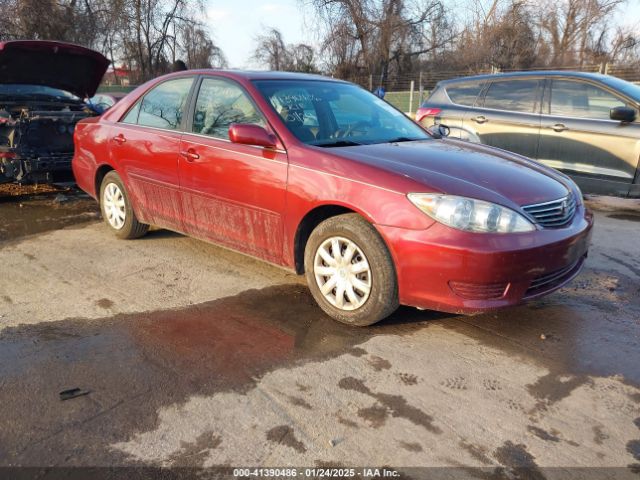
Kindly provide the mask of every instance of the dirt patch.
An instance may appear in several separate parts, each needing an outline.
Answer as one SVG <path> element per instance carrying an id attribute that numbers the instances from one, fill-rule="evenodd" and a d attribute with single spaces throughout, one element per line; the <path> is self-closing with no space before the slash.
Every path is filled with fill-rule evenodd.
<path id="1" fill-rule="evenodd" d="M 552 434 L 543 429 L 533 425 L 529 425 L 527 428 L 528 431 L 537 437 L 543 440 L 547 441 L 556 442 L 560 442 L 560 438 Z"/>
<path id="2" fill-rule="evenodd" d="M 109 309 L 115 305 L 115 303 L 111 300 L 106 298 L 102 298 L 96 301 L 96 306 L 97 306 L 104 309 Z"/>
<path id="3" fill-rule="evenodd" d="M 0 185 L 0 198 L 5 197 L 30 197 L 40 195 L 49 195 L 59 193 L 68 193 L 73 191 L 73 188 L 58 186 L 51 184 L 27 184 L 5 183 Z"/>
<path id="4" fill-rule="evenodd" d="M 434 418 L 423 411 L 407 403 L 406 399 L 399 395 L 393 395 L 373 392 L 365 385 L 363 381 L 352 377 L 345 377 L 339 381 L 338 386 L 343 389 L 356 391 L 372 397 L 389 410 L 391 416 L 396 417 L 403 418 L 417 425 L 422 427 L 431 433 L 439 434 L 442 433 L 441 429 L 433 424 Z"/>
<path id="5" fill-rule="evenodd" d="M 605 440 L 609 439 L 609 435 L 606 434 L 600 426 L 594 426 L 592 429 L 594 436 L 593 441 L 598 445 L 602 445 Z"/>
<path id="6" fill-rule="evenodd" d="M 312 406 L 305 400 L 299 397 L 293 396 L 288 396 L 289 403 L 293 404 L 292 405 L 304 408 L 308 410 L 312 410 Z"/>
<path id="7" fill-rule="evenodd" d="M 554 373 L 549 373 L 548 375 L 541 377 L 533 384 L 527 385 L 527 389 L 531 395 L 540 400 L 539 408 L 545 408 L 567 397 L 577 388 L 591 381 L 587 375 L 576 376 L 561 375 Z"/>
<path id="8" fill-rule="evenodd" d="M 494 463 L 487 455 L 487 448 L 474 444 L 468 442 L 463 440 L 459 443 L 460 447 L 469 453 L 472 457 L 480 462 L 485 465 L 493 465 Z"/>
<path id="9" fill-rule="evenodd" d="M 171 467 L 202 467 L 210 451 L 219 447 L 222 443 L 221 437 L 216 435 L 212 432 L 204 432 L 198 436 L 193 443 L 185 442 L 181 442 L 181 450 L 170 456 L 168 461 Z"/>
<path id="10" fill-rule="evenodd" d="M 408 451 L 416 453 L 421 452 L 423 451 L 423 447 L 418 443 L 401 441 L 399 443 L 402 448 Z"/>
<path id="11" fill-rule="evenodd" d="M 357 413 L 359 417 L 368 422 L 372 428 L 378 428 L 384 425 L 388 416 L 388 412 L 387 408 L 379 404 L 375 404 L 370 407 L 361 409 L 359 409 Z"/>
<path id="12" fill-rule="evenodd" d="M 521 444 L 515 444 L 511 441 L 507 441 L 495 451 L 494 455 L 498 462 L 512 470 L 518 476 L 515 478 L 525 478 L 529 480 L 545 480 L 545 476 L 540 470 L 535 461 L 535 457 L 528 452 L 525 445 Z"/>
<path id="13" fill-rule="evenodd" d="M 295 437 L 295 434 L 292 428 L 286 425 L 282 425 L 273 428 L 266 433 L 266 438 L 272 442 L 290 447 L 297 451 L 299 453 L 305 453 L 306 449 L 305 445 Z"/>
<path id="14" fill-rule="evenodd" d="M 409 386 L 418 384 L 418 378 L 416 375 L 405 373 L 398 373 L 397 375 L 401 382 L 405 385 Z"/>
<path id="15" fill-rule="evenodd" d="M 391 368 L 391 363 L 387 360 L 378 356 L 373 356 L 372 358 L 368 360 L 368 362 L 375 371 L 378 371 L 387 370 Z"/>

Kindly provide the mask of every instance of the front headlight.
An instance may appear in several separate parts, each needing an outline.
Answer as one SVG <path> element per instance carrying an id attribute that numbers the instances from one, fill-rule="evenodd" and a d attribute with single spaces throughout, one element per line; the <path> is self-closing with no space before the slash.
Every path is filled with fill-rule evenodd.
<path id="1" fill-rule="evenodd" d="M 464 197 L 450 195 L 436 194 L 410 193 L 407 198 L 417 207 L 435 220 L 451 227 L 465 231 L 484 233 L 510 233 L 535 231 L 535 226 L 524 217 L 511 209 L 492 203 Z"/>

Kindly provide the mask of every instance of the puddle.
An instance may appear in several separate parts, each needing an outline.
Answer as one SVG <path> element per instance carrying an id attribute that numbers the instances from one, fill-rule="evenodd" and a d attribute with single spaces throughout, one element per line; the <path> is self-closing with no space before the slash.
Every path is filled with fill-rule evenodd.
<path id="1" fill-rule="evenodd" d="M 6 328 L 0 335 L 0 445 L 14 445 L 14 450 L 0 456 L 3 463 L 19 461 L 23 464 L 60 461 L 73 464 L 75 458 L 83 463 L 122 464 L 126 461 L 119 452 L 105 451 L 106 445 L 127 440 L 134 432 L 152 430 L 158 421 L 157 412 L 162 407 L 183 402 L 195 395 L 208 395 L 228 391 L 242 392 L 252 388 L 260 377 L 273 369 L 348 354 L 359 356 L 367 353 L 358 346 L 375 335 L 404 335 L 426 326 L 425 321 L 444 317 L 435 313 L 421 313 L 411 309 L 402 309 L 382 325 L 371 328 L 355 328 L 342 325 L 323 315 L 304 285 L 284 285 L 249 291 L 237 295 L 181 309 L 116 316 L 97 320 L 76 319 Z M 88 396 L 61 403 L 57 398 L 60 391 L 76 387 L 92 391 Z M 48 436 L 64 431 L 55 437 L 56 447 L 51 451 Z M 60 457 L 71 451 L 76 452 L 73 458 Z"/>
<path id="2" fill-rule="evenodd" d="M 193 397 L 233 391 L 242 393 L 252 389 L 263 375 L 278 368 L 289 368 L 310 361 L 320 361 L 345 354 L 359 356 L 368 354 L 361 345 L 376 335 L 403 336 L 434 326 L 447 328 L 513 356 L 513 361 L 538 362 L 550 372 L 528 388 L 544 408 L 567 397 L 576 388 L 589 382 L 589 375 L 624 375 L 627 382 L 640 385 L 640 344 L 637 301 L 625 294 L 631 281 L 619 279 L 620 303 L 613 309 L 609 300 L 585 302 L 589 289 L 581 297 L 570 289 L 529 305 L 475 317 L 465 317 L 401 308 L 387 321 L 366 329 L 343 326 L 324 315 L 314 302 L 305 286 L 297 284 L 274 286 L 179 309 L 121 315 L 94 320 L 75 319 L 5 328 L 0 337 L 0 463 L 112 465 L 130 462 L 122 452 L 108 449 L 108 445 L 129 441 L 135 433 L 156 429 L 160 408 L 180 405 Z M 383 393 L 378 385 L 359 383 L 346 376 L 339 387 L 363 392 L 395 416 L 401 416 L 429 430 L 434 428 L 429 420 L 396 396 Z M 58 392 L 75 387 L 92 391 L 83 397 L 60 403 Z M 386 419 L 372 407 L 358 413 L 373 425 L 382 425 Z M 297 442 L 285 430 L 272 432 L 273 441 Z M 371 357 L 372 369 L 386 370 L 387 365 L 377 357 Z M 106 307 L 114 305 L 106 296 L 99 301 Z M 598 274 L 590 274 L 585 281 L 598 282 Z M 302 405 L 299 398 L 293 396 L 290 401 Z"/>
<path id="3" fill-rule="evenodd" d="M 99 219 L 99 209 L 96 201 L 85 195 L 73 194 L 60 194 L 56 201 L 56 196 L 38 196 L 26 199 L 16 199 L 8 197 L 2 198 L 0 202 L 0 242 L 12 240 L 29 235 L 50 231 L 89 221 Z"/>

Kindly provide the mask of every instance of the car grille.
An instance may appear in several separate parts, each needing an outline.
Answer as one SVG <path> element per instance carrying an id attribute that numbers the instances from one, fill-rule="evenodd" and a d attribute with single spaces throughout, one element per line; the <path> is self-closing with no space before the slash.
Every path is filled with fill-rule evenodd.
<path id="1" fill-rule="evenodd" d="M 525 294 L 525 298 L 530 296 L 539 294 L 552 289 L 564 283 L 568 279 L 572 277 L 581 267 L 584 261 L 584 256 L 577 261 L 561 269 L 536 277 L 531 283 Z"/>
<path id="2" fill-rule="evenodd" d="M 473 283 L 449 281 L 450 287 L 454 293 L 463 298 L 474 300 L 495 299 L 503 297 L 507 288 L 510 284 L 506 283 L 478 284 Z"/>
<path id="3" fill-rule="evenodd" d="M 553 228 L 558 228 L 567 225 L 572 219 L 575 213 L 577 205 L 576 200 L 573 194 L 569 195 L 560 199 L 548 202 L 523 206 L 522 209 L 540 225 L 544 227 Z"/>

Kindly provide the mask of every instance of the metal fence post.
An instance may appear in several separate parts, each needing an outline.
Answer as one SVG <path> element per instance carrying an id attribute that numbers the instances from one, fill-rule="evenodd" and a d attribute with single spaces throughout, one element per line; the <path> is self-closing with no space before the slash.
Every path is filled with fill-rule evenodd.
<path id="1" fill-rule="evenodd" d="M 422 71 L 420 71 L 419 74 L 419 98 L 418 103 L 421 104 L 423 100 L 424 87 L 423 84 Z"/>
<path id="2" fill-rule="evenodd" d="M 414 84 L 415 83 L 414 80 L 411 80 L 410 84 L 410 88 L 409 107 L 409 114 L 411 114 L 412 113 L 413 105 Z"/>
<path id="3" fill-rule="evenodd" d="M 369 76 L 369 90 L 370 92 L 373 91 L 373 77 L 371 73 Z"/>

